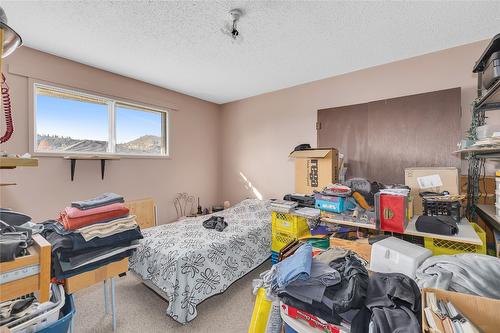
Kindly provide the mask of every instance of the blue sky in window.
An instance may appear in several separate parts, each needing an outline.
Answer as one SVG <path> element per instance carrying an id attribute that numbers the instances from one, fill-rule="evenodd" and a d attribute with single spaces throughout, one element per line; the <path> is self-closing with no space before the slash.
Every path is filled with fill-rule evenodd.
<path id="1" fill-rule="evenodd" d="M 107 105 L 84 102 L 41 95 L 37 95 L 37 111 L 36 118 L 37 134 L 47 134 L 68 137 L 75 139 L 86 139 L 108 141 L 108 118 Z M 116 107 L 117 144 L 131 141 L 145 135 L 152 135 L 161 136 L 161 114 L 159 113 L 136 111 L 125 108 Z"/>

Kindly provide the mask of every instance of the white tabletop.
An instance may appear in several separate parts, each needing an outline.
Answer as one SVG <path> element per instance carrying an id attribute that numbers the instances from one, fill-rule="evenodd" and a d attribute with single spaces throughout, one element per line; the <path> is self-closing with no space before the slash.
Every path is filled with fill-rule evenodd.
<path id="1" fill-rule="evenodd" d="M 419 216 L 414 216 L 405 229 L 404 234 L 409 235 L 439 239 L 447 240 L 469 244 L 482 245 L 482 241 L 481 240 L 472 226 L 469 221 L 464 217 L 458 225 L 459 232 L 455 235 L 451 236 L 422 232 L 416 230 L 415 223 L 418 217 Z M 322 218 L 323 221 L 326 222 L 352 226 L 371 229 L 377 229 L 375 225 L 371 224 L 359 223 L 350 221 L 346 221 L 328 218 Z"/>
<path id="2" fill-rule="evenodd" d="M 447 240 L 458 242 L 479 245 L 483 245 L 481 240 L 472 226 L 469 221 L 465 218 L 462 219 L 460 223 L 457 224 L 459 231 L 456 235 L 450 236 L 444 235 L 440 235 L 432 233 L 421 232 L 416 230 L 415 223 L 418 217 L 419 216 L 415 216 L 408 224 L 404 233 L 404 234 L 417 236 L 424 237 Z"/>

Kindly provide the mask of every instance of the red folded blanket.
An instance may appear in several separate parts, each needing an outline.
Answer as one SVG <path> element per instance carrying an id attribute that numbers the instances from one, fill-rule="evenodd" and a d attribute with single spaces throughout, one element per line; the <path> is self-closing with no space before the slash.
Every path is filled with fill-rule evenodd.
<path id="1" fill-rule="evenodd" d="M 125 208 L 125 207 L 123 203 L 115 203 L 111 204 L 94 208 L 85 210 L 81 210 L 77 208 L 73 207 L 66 207 L 65 210 L 66 215 L 67 213 L 68 218 L 76 218 L 93 215 L 105 212 L 113 211 L 118 210 Z"/>
<path id="2" fill-rule="evenodd" d="M 128 215 L 129 209 L 125 207 L 122 207 L 117 209 L 105 211 L 89 215 L 80 216 L 80 217 L 71 218 L 66 211 L 60 213 L 60 216 L 58 220 L 63 225 L 66 230 L 74 230 L 90 225 L 100 222 L 107 221 Z"/>

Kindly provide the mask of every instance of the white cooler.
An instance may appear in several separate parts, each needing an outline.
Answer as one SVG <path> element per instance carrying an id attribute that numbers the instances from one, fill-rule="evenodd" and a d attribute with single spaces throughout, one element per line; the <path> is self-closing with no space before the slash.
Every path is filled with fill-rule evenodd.
<path id="1" fill-rule="evenodd" d="M 416 269 L 421 265 L 423 261 L 432 255 L 432 251 L 414 244 L 394 237 L 390 237 L 377 242 L 372 245 L 370 266 L 370 270 L 375 272 L 390 273 L 402 273 L 412 278 L 415 278 Z"/>

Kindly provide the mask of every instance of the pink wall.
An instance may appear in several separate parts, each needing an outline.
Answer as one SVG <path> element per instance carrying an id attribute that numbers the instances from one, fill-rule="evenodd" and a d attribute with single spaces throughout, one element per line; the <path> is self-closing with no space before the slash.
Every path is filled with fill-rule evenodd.
<path id="1" fill-rule="evenodd" d="M 120 193 L 130 200 L 152 196 L 157 202 L 159 214 L 159 223 L 166 223 L 177 217 L 172 202 L 176 193 L 183 191 L 200 197 L 205 207 L 219 202 L 219 175 L 220 109 L 218 105 L 78 63 L 25 47 L 23 47 L 7 58 L 4 70 L 7 74 L 14 110 L 15 132 L 12 140 L 2 145 L 0 149 L 13 153 L 23 153 L 29 151 L 29 112 L 29 78 L 38 79 L 107 95 L 164 107 L 176 107 L 178 111 L 171 111 L 170 159 L 143 159 L 131 158 L 107 162 L 105 180 L 100 180 L 100 166 L 98 161 L 77 161 L 75 181 L 71 183 L 69 162 L 59 157 L 39 157 L 39 168 L 21 168 L 0 171 L 1 182 L 16 182 L 18 186 L 1 187 L 1 207 L 8 207 L 30 214 L 36 221 L 55 217 L 60 209 L 72 200 L 89 198 L 105 191 Z"/>
<path id="2" fill-rule="evenodd" d="M 470 104 L 476 95 L 475 89 L 477 80 L 471 71 L 474 63 L 489 41 L 483 41 L 354 72 L 222 105 L 222 198 L 234 202 L 259 193 L 265 198 L 277 198 L 294 191 L 294 164 L 287 157 L 293 147 L 301 143 L 316 144 L 316 134 L 315 125 L 318 109 L 349 105 L 384 99 L 457 87 L 461 87 L 462 109 L 462 129 L 464 133 L 470 122 Z M 446 124 L 442 124 L 441 130 L 446 131 Z"/>

